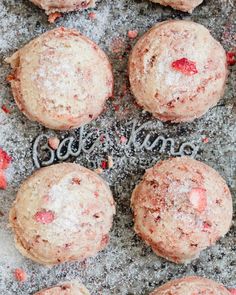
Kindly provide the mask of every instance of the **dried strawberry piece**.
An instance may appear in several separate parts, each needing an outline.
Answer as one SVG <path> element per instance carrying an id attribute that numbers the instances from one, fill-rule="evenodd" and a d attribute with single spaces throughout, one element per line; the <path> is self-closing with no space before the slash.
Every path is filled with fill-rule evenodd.
<path id="1" fill-rule="evenodd" d="M 0 169 L 7 169 L 12 160 L 12 159 L 5 151 L 0 148 Z"/>
<path id="2" fill-rule="evenodd" d="M 3 171 L 1 169 L 0 172 L 0 189 L 1 189 L 5 190 L 7 187 L 7 183 L 6 178 Z"/>
<path id="3" fill-rule="evenodd" d="M 88 16 L 90 20 L 95 20 L 96 18 L 96 13 L 92 12 L 88 13 Z"/>
<path id="4" fill-rule="evenodd" d="M 101 164 L 101 168 L 103 169 L 107 169 L 108 165 L 108 162 L 106 161 L 102 161 Z"/>
<path id="5" fill-rule="evenodd" d="M 50 211 L 44 210 L 37 212 L 34 216 L 35 221 L 39 223 L 45 224 L 49 224 L 52 223 L 55 218 L 55 216 L 53 212 L 49 210 Z"/>
<path id="6" fill-rule="evenodd" d="M 226 53 L 227 63 L 230 67 L 231 66 L 235 65 L 236 61 L 236 52 L 228 52 Z"/>
<path id="7" fill-rule="evenodd" d="M 80 185 L 81 184 L 81 180 L 78 178 L 74 177 L 72 180 L 72 184 L 75 184 Z"/>
<path id="8" fill-rule="evenodd" d="M 119 111 L 120 107 L 120 105 L 113 105 L 114 109 L 116 112 Z"/>
<path id="9" fill-rule="evenodd" d="M 55 13 L 51 13 L 48 18 L 48 22 L 50 23 L 54 23 L 57 19 L 62 17 L 62 14 L 58 12 L 53 12 Z"/>
<path id="10" fill-rule="evenodd" d="M 99 193 L 96 191 L 95 190 L 94 194 L 97 199 L 99 197 Z"/>
<path id="11" fill-rule="evenodd" d="M 127 138 L 125 136 L 121 136 L 120 138 L 120 142 L 123 144 L 125 144 L 127 142 Z"/>
<path id="12" fill-rule="evenodd" d="M 194 75 L 198 73 L 198 71 L 196 67 L 196 62 L 194 62 L 186 58 L 181 58 L 181 59 L 174 61 L 171 65 L 173 69 L 186 75 L 190 76 Z"/>
<path id="13" fill-rule="evenodd" d="M 232 295 L 236 295 L 236 288 L 233 288 L 229 289 L 229 291 Z"/>
<path id="14" fill-rule="evenodd" d="M 20 282 L 25 282 L 27 278 L 27 275 L 25 271 L 19 268 L 18 268 L 14 270 L 14 275 L 16 280 Z"/>
<path id="15" fill-rule="evenodd" d="M 11 113 L 10 112 L 10 111 L 7 107 L 6 105 L 2 105 L 1 109 L 7 114 Z"/>
<path id="16" fill-rule="evenodd" d="M 205 189 L 199 188 L 195 188 L 190 191 L 189 199 L 190 201 L 193 206 L 197 211 L 202 212 L 206 209 L 207 203 L 206 193 Z"/>
<path id="17" fill-rule="evenodd" d="M 103 247 L 105 246 L 109 243 L 109 239 L 110 240 L 108 235 L 104 235 L 102 238 L 101 242 L 101 246 Z"/>
<path id="18" fill-rule="evenodd" d="M 203 224 L 203 231 L 206 232 L 211 228 L 211 224 L 208 222 L 204 221 Z"/>
<path id="19" fill-rule="evenodd" d="M 202 139 L 203 144 L 204 143 L 208 143 L 209 142 L 209 138 L 206 137 Z"/>
<path id="20" fill-rule="evenodd" d="M 49 147 L 53 149 L 53 150 L 57 150 L 60 144 L 60 140 L 56 137 L 51 137 L 48 139 L 48 143 Z"/>
<path id="21" fill-rule="evenodd" d="M 128 38 L 133 39 L 135 39 L 137 37 L 138 33 L 138 31 L 136 30 L 129 30 L 127 36 L 128 34 Z"/>

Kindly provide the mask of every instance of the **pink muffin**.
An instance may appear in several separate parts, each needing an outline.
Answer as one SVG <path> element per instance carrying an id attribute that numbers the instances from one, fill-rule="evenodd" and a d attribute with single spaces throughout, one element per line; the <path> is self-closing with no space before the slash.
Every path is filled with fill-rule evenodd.
<path id="1" fill-rule="evenodd" d="M 204 26 L 190 21 L 175 20 L 158 23 L 142 36 L 133 49 L 129 61 L 129 77 L 132 91 L 139 105 L 153 114 L 153 116 L 163 121 L 179 122 L 192 121 L 206 113 L 210 108 L 216 105 L 219 100 L 223 95 L 228 71 L 225 52 L 222 46 L 212 37 L 210 33 Z"/>
<path id="2" fill-rule="evenodd" d="M 80 283 L 76 281 L 71 281 L 73 282 L 65 282 L 53 287 L 42 290 L 36 293 L 35 295 L 90 295 L 89 291 L 81 284 Z"/>
<path id="3" fill-rule="evenodd" d="M 215 244 L 217 240 L 225 235 L 228 231 L 230 227 L 232 219 L 232 200 L 230 192 L 225 182 L 222 178 L 215 170 L 203 163 L 192 159 L 188 157 L 174 158 L 157 163 L 153 168 L 147 170 L 141 182 L 138 184 L 133 193 L 131 202 L 134 215 L 135 231 L 153 250 L 156 254 L 176 263 L 182 263 L 189 262 L 198 257 L 201 251 L 210 246 Z"/>
<path id="4" fill-rule="evenodd" d="M 231 295 L 231 294 L 224 286 L 213 281 L 202 277 L 193 276 L 191 277 L 187 277 L 180 279 L 173 280 L 167 283 L 153 291 L 150 295 L 196 295 L 200 294 L 209 295 Z"/>
<path id="5" fill-rule="evenodd" d="M 76 30 L 64 28 L 57 28 L 43 34 L 29 43 L 10 57 L 6 61 L 10 63 L 13 69 L 13 77 L 10 81 L 14 97 L 17 104 L 21 111 L 31 120 L 36 121 L 49 128 L 60 130 L 66 130 L 79 127 L 89 122 L 98 117 L 103 110 L 107 100 L 113 93 L 113 75 L 110 63 L 105 53 L 93 42 Z"/>
<path id="6" fill-rule="evenodd" d="M 49 14 L 56 12 L 67 12 L 84 9 L 86 8 L 93 7 L 95 4 L 95 0 L 85 0 L 87 1 L 81 0 L 29 0 L 32 2 L 36 5 L 45 10 L 46 13 Z"/>
<path id="7" fill-rule="evenodd" d="M 203 0 L 150 0 L 153 2 L 158 3 L 165 6 L 170 6 L 175 9 L 180 10 L 182 11 L 191 13 L 195 8 L 203 2 Z"/>
<path id="8" fill-rule="evenodd" d="M 70 163 L 63 163 L 43 168 L 37 171 L 22 184 L 19 190 L 15 201 L 10 212 L 10 224 L 13 230 L 15 237 L 15 243 L 18 250 L 25 256 L 40 264 L 51 265 L 72 261 L 81 260 L 95 255 L 106 247 L 109 241 L 109 232 L 112 226 L 113 216 L 115 213 L 115 203 L 111 192 L 108 186 L 101 177 L 94 172 L 79 165 Z"/>

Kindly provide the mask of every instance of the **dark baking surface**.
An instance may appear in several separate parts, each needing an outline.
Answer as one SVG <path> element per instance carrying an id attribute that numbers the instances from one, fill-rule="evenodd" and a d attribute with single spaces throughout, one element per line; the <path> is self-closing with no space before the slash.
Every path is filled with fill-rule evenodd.
<path id="1" fill-rule="evenodd" d="M 180 12 L 143 0 L 99 1 L 95 10 L 66 14 L 54 24 L 49 24 L 45 13 L 26 0 L 0 0 L 0 101 L 11 109 L 11 114 L 6 114 L 0 110 L 0 146 L 13 156 L 13 162 L 8 172 L 9 188 L 5 191 L 0 191 L 0 294 L 32 294 L 42 288 L 51 286 L 61 281 L 79 279 L 88 287 L 92 294 L 147 294 L 156 287 L 171 279 L 193 274 L 207 277 L 223 283 L 228 287 L 236 287 L 236 236 L 235 219 L 230 231 L 217 245 L 204 251 L 199 258 L 187 265 L 176 265 L 156 256 L 152 252 L 134 233 L 130 205 L 130 195 L 135 185 L 144 173 L 144 169 L 152 165 L 157 161 L 168 157 L 168 151 L 160 152 L 157 147 L 151 151 L 136 146 L 148 133 L 153 136 L 160 135 L 166 138 L 172 138 L 177 149 L 182 143 L 190 142 L 199 148 L 196 158 L 203 161 L 219 171 L 229 185 L 232 193 L 235 197 L 236 131 L 235 68 L 231 68 L 224 98 L 203 117 L 191 123 L 175 124 L 162 123 L 153 119 L 150 115 L 137 107 L 129 90 L 125 94 L 122 90 L 127 81 L 127 60 L 130 49 L 136 41 L 132 41 L 127 38 L 127 31 L 135 29 L 139 31 L 139 36 L 157 22 L 169 19 L 190 19 L 205 25 L 227 50 L 235 48 L 236 24 L 236 10 L 234 0 L 212 0 L 206 1 L 196 9 L 192 15 Z M 32 160 L 32 144 L 39 134 L 56 135 L 61 139 L 70 135 L 77 137 L 80 130 L 68 132 L 53 132 L 31 122 L 21 114 L 15 105 L 9 86 L 5 81 L 5 77 L 10 71 L 9 66 L 4 63 L 4 59 L 37 35 L 56 26 L 63 26 L 76 28 L 99 44 L 108 54 L 114 67 L 116 84 L 114 98 L 107 103 L 107 109 L 100 118 L 85 128 L 85 135 L 94 132 L 84 145 L 91 146 L 98 128 L 100 135 L 105 130 L 113 140 L 110 147 L 100 143 L 90 153 L 82 151 L 76 159 L 71 157 L 66 161 L 75 161 L 87 167 L 96 166 L 109 155 L 113 156 L 114 165 L 112 169 L 106 170 L 102 175 L 110 184 L 117 203 L 117 211 L 111 236 L 111 242 L 107 249 L 95 257 L 82 262 L 62 265 L 50 269 L 36 264 L 22 257 L 15 248 L 12 234 L 8 226 L 8 213 L 20 183 L 36 169 Z M 132 144 L 124 147 L 116 142 L 122 135 L 129 139 L 131 128 L 129 124 L 133 119 L 137 120 L 137 127 L 150 120 L 150 126 L 141 130 L 137 135 L 135 148 Z M 24 284 L 16 282 L 12 272 L 17 267 L 24 269 L 29 277 Z M 88 17 L 89 11 L 94 11 L 98 17 L 92 22 Z M 208 143 L 203 139 L 208 138 Z"/>

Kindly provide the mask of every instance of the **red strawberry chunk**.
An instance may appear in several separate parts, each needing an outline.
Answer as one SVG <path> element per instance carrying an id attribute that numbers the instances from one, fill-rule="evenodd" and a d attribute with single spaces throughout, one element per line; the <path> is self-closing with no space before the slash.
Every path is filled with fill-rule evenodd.
<path id="1" fill-rule="evenodd" d="M 209 231 L 210 227 L 211 229 L 211 224 L 208 222 L 204 221 L 203 224 L 203 231 L 205 232 Z"/>
<path id="2" fill-rule="evenodd" d="M 4 169 L 8 168 L 9 165 L 12 160 L 12 158 L 4 151 L 0 148 L 0 169 Z"/>
<path id="3" fill-rule="evenodd" d="M 101 168 L 103 169 L 107 169 L 108 165 L 108 162 L 103 160 L 101 163 Z"/>
<path id="4" fill-rule="evenodd" d="M 19 268 L 18 268 L 14 270 L 14 275 L 16 280 L 20 282 L 25 282 L 27 278 L 27 275 L 24 270 L 23 270 Z"/>
<path id="5" fill-rule="evenodd" d="M 229 290 L 232 295 L 236 295 L 236 288 L 233 288 L 229 289 Z"/>
<path id="6" fill-rule="evenodd" d="M 227 60 L 227 64 L 230 66 L 232 66 L 236 64 L 236 52 L 227 52 L 226 55 Z"/>
<path id="7" fill-rule="evenodd" d="M 96 13 L 92 12 L 90 12 L 89 14 L 88 12 L 88 16 L 90 20 L 95 20 L 97 16 L 96 17 Z"/>
<path id="8" fill-rule="evenodd" d="M 108 235 L 104 235 L 101 241 L 101 245 L 102 247 L 106 246 L 109 242 L 109 236 Z"/>
<path id="9" fill-rule="evenodd" d="M 34 216 L 35 221 L 39 223 L 45 224 L 49 224 L 52 223 L 55 218 L 55 216 L 53 212 L 49 210 L 50 211 L 44 210 L 37 212 Z"/>
<path id="10" fill-rule="evenodd" d="M 201 188 L 195 188 L 191 190 L 189 197 L 189 199 L 194 208 L 195 209 L 200 212 L 203 212 L 206 208 L 207 205 L 206 190 Z"/>
<path id="11" fill-rule="evenodd" d="M 1 109 L 7 114 L 11 113 L 10 112 L 10 111 L 7 107 L 6 105 L 2 105 Z"/>
<path id="12" fill-rule="evenodd" d="M 189 76 L 194 75 L 198 73 L 198 71 L 196 67 L 196 62 L 194 62 L 186 58 L 181 58 L 181 59 L 174 61 L 171 65 L 173 69 L 184 74 Z"/>
<path id="13" fill-rule="evenodd" d="M 7 183 L 6 178 L 3 171 L 1 169 L 0 172 L 0 189 L 1 189 L 5 190 L 7 187 Z"/>
<path id="14" fill-rule="evenodd" d="M 74 177 L 72 180 L 72 184 L 75 184 L 80 185 L 81 184 L 81 180 L 78 178 Z"/>

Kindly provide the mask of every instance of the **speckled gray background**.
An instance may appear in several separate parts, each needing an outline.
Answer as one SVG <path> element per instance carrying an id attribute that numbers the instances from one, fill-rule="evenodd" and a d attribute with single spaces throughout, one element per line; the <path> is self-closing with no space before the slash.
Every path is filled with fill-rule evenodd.
<path id="1" fill-rule="evenodd" d="M 149 248 L 134 234 L 131 211 L 129 207 L 130 197 L 132 190 L 143 174 L 144 169 L 160 159 L 168 158 L 168 152 L 159 153 L 157 148 L 151 152 L 132 148 L 126 149 L 116 145 L 106 149 L 103 145 L 97 147 L 91 154 L 82 153 L 77 159 L 69 159 L 90 167 L 93 160 L 98 163 L 109 155 L 113 155 L 114 167 L 101 174 L 111 185 L 117 204 L 117 211 L 111 236 L 111 242 L 107 249 L 94 258 L 89 259 L 84 262 L 62 265 L 50 269 L 38 265 L 22 257 L 15 249 L 11 232 L 8 227 L 8 212 L 20 183 L 35 169 L 32 162 L 32 143 L 40 133 L 53 134 L 55 133 L 27 120 L 16 108 L 5 78 L 10 68 L 4 63 L 4 59 L 35 36 L 56 26 L 64 26 L 77 28 L 96 42 L 107 52 L 114 66 L 116 83 L 115 98 L 108 102 L 106 112 L 98 119 L 87 127 L 87 131 L 106 128 L 111 136 L 129 135 L 130 127 L 124 124 L 135 118 L 139 125 L 149 120 L 154 123 L 150 128 L 150 133 L 174 138 L 176 147 L 184 142 L 189 141 L 200 147 L 196 158 L 207 163 L 219 171 L 229 184 L 231 191 L 235 194 L 236 135 L 235 68 L 231 68 L 224 99 L 202 118 L 186 124 L 172 124 L 157 122 L 148 114 L 137 108 L 130 93 L 122 94 L 122 85 L 128 81 L 126 69 L 128 52 L 135 42 L 127 39 L 127 30 L 132 29 L 138 30 L 140 35 L 157 22 L 172 18 L 183 19 L 191 19 L 205 25 L 227 50 L 235 47 L 236 26 L 235 22 L 236 12 L 234 0 L 207 0 L 190 15 L 159 6 L 144 0 L 119 0 L 115 1 L 101 0 L 95 10 L 98 19 L 92 21 L 88 19 L 88 11 L 67 14 L 55 24 L 50 25 L 45 14 L 26 0 L 0 0 L 0 103 L 11 107 L 11 114 L 6 114 L 0 110 L 0 146 L 13 156 L 14 160 L 7 173 L 9 185 L 7 191 L 0 191 L 0 294 L 9 295 L 27 295 L 65 280 L 78 278 L 88 287 L 92 294 L 147 294 L 156 287 L 173 278 L 195 274 L 208 277 L 223 283 L 228 287 L 236 287 L 236 234 L 235 219 L 230 231 L 217 245 L 203 252 L 200 258 L 188 265 L 176 265 L 155 256 Z M 23 268 L 28 273 L 28 280 L 22 284 L 15 281 L 12 272 L 17 267 Z M 124 44 L 118 53 L 111 52 L 115 42 Z M 57 134 L 61 139 L 69 134 L 58 132 Z M 114 111 L 114 105 L 120 105 L 120 111 Z M 210 139 L 208 143 L 201 142 L 206 137 Z M 140 132 L 140 140 L 146 135 Z M 70 133 L 76 136 L 78 130 Z"/>

